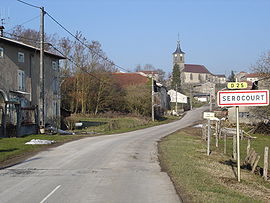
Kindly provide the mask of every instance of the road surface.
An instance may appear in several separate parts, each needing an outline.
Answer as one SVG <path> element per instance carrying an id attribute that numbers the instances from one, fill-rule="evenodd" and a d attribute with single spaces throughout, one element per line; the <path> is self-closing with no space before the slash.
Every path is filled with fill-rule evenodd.
<path id="1" fill-rule="evenodd" d="M 87 138 L 67 143 L 58 147 L 41 152 L 20 164 L 6 169 L 0 170 L 0 202 L 23 203 L 41 203 L 46 202 L 55 203 L 68 202 L 73 203 L 88 202 L 103 203 L 168 203 L 181 202 L 168 175 L 160 170 L 157 154 L 157 141 L 161 138 L 179 129 L 190 125 L 197 120 L 201 119 L 202 111 L 207 108 L 203 107 L 188 112 L 184 118 L 175 122 L 127 133 L 94 137 Z"/>

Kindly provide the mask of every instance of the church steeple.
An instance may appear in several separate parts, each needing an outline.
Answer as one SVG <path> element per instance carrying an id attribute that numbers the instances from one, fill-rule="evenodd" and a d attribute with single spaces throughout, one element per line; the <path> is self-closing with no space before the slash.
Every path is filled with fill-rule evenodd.
<path id="1" fill-rule="evenodd" d="M 177 47 L 175 52 L 172 53 L 174 54 L 185 54 L 181 49 L 180 45 L 180 41 L 178 39 L 177 43 Z"/>
<path id="2" fill-rule="evenodd" d="M 182 51 L 180 46 L 180 42 L 178 39 L 177 43 L 177 47 L 175 51 L 174 53 L 173 51 L 173 65 L 178 64 L 181 70 L 182 69 L 184 68 L 184 61 L 185 63 L 184 58 L 185 52 Z"/>

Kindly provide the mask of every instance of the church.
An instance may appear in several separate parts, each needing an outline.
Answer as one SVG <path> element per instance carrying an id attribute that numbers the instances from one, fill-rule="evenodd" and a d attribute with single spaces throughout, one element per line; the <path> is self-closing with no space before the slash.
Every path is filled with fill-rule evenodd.
<path id="1" fill-rule="evenodd" d="M 185 64 L 185 52 L 181 51 L 180 43 L 181 42 L 177 41 L 177 47 L 175 51 L 173 53 L 173 67 L 176 63 L 179 66 L 180 70 L 181 83 L 184 84 L 192 85 L 205 83 L 207 82 L 211 82 L 217 84 L 225 84 L 226 82 L 226 76 L 224 75 L 215 75 L 210 72 L 204 65 L 192 64 Z"/>

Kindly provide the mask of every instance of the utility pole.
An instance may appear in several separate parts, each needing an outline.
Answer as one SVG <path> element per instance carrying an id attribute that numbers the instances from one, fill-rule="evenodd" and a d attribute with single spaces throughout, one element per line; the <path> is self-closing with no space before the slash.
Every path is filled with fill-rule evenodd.
<path id="1" fill-rule="evenodd" d="M 192 88 L 193 88 L 191 84 L 190 89 L 190 110 L 194 109 L 193 108 L 192 103 Z"/>
<path id="2" fill-rule="evenodd" d="M 210 93 L 210 112 L 212 112 L 212 90 Z"/>
<path id="3" fill-rule="evenodd" d="M 45 90 L 44 65 L 44 16 L 45 14 L 44 7 L 40 7 L 40 93 L 39 110 L 39 114 L 40 124 L 39 122 L 40 127 L 45 125 Z"/>
<path id="4" fill-rule="evenodd" d="M 155 121 L 154 108 L 154 85 L 153 72 L 152 73 L 152 121 Z"/>
<path id="5" fill-rule="evenodd" d="M 239 183 L 241 179 L 241 178 L 240 159 L 240 136 L 239 121 L 239 106 L 236 106 L 236 129 L 237 145 L 237 179 Z M 238 82 L 237 78 L 236 77 L 235 81 Z"/>
<path id="6" fill-rule="evenodd" d="M 177 104 L 178 106 L 177 101 L 177 93 L 178 87 L 176 83 L 176 103 L 175 110 L 177 115 L 178 109 L 177 106 L 178 108 Z"/>

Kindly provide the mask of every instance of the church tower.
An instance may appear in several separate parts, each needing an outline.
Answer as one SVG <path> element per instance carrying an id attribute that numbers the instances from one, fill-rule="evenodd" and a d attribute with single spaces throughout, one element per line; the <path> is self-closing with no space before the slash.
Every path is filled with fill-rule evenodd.
<path id="1" fill-rule="evenodd" d="M 173 67 L 176 64 L 178 64 L 180 68 L 180 70 L 181 72 L 184 68 L 184 64 L 185 62 L 184 57 L 185 53 L 181 50 L 180 46 L 180 42 L 178 39 L 177 43 L 177 47 L 175 52 L 173 52 Z"/>

